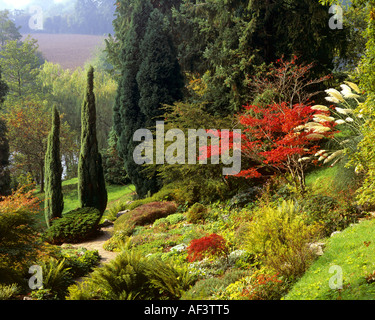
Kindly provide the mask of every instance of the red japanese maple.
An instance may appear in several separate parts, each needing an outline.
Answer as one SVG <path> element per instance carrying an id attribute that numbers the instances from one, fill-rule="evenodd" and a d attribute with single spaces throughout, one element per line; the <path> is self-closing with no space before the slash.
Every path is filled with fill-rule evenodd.
<path id="1" fill-rule="evenodd" d="M 333 134 L 333 130 L 334 125 L 329 117 L 329 112 L 315 109 L 307 105 L 298 104 L 291 106 L 285 103 L 271 105 L 266 107 L 250 106 L 245 106 L 245 112 L 239 115 L 240 123 L 244 126 L 242 142 L 242 153 L 258 165 L 252 167 L 252 168 L 241 171 L 239 175 L 248 178 L 256 178 L 277 172 L 288 172 L 291 178 L 291 182 L 303 193 L 305 189 L 305 179 L 304 174 L 309 158 L 317 152 L 320 148 L 316 142 Z"/>
<path id="2" fill-rule="evenodd" d="M 187 248 L 188 254 L 188 261 L 193 262 L 202 259 L 207 256 L 228 256 L 228 248 L 225 240 L 222 236 L 215 234 L 209 234 L 211 235 L 196 239 L 192 240 L 190 244 Z"/>

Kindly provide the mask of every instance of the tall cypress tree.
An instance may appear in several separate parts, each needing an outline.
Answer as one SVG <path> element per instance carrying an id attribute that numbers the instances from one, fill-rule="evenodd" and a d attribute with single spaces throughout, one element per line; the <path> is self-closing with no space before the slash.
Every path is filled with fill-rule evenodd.
<path id="1" fill-rule="evenodd" d="M 104 176 L 101 155 L 98 150 L 98 145 L 96 131 L 96 108 L 94 90 L 94 68 L 91 66 L 88 72 L 88 79 L 85 99 L 83 105 L 81 115 L 81 146 L 78 169 L 78 193 L 81 207 L 90 207 L 97 208 L 102 214 L 105 211 L 108 199 Z"/>
<path id="2" fill-rule="evenodd" d="M 8 195 L 10 192 L 10 182 L 11 184 L 10 172 L 8 168 L 9 164 L 9 158 L 10 154 L 9 147 L 9 142 L 7 136 L 7 131 L 6 124 L 4 120 L 0 119 L 0 196 Z M 2 79 L 1 72 L 0 68 L 0 111 L 2 105 L 9 90 L 8 86 Z"/>
<path id="3" fill-rule="evenodd" d="M 48 137 L 47 151 L 45 158 L 45 217 L 48 227 L 52 218 L 61 218 L 64 205 L 62 190 L 62 174 L 63 170 L 61 162 L 60 149 L 60 115 L 55 105 L 52 112 L 52 127 Z"/>
<path id="4" fill-rule="evenodd" d="M 159 10 L 153 8 L 150 2 L 142 0 L 137 2 L 132 13 L 131 23 L 125 38 L 121 57 L 122 63 L 122 77 L 119 84 L 118 94 L 114 110 L 114 127 L 119 138 L 118 147 L 120 155 L 124 160 L 125 168 L 132 182 L 136 187 L 137 194 L 141 197 L 146 196 L 148 192 L 155 193 L 160 188 L 156 176 L 150 177 L 143 172 L 144 168 L 134 162 L 133 151 L 139 143 L 133 141 L 133 135 L 137 129 L 153 127 L 157 119 L 162 113 L 161 108 L 163 104 L 171 104 L 182 97 L 181 90 L 183 81 L 170 34 L 164 21 L 164 17 Z"/>

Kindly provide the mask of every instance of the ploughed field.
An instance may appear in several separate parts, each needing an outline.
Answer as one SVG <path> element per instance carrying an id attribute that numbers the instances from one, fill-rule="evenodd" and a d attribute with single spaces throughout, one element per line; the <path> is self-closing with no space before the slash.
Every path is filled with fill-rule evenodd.
<path id="1" fill-rule="evenodd" d="M 36 33 L 34 34 L 30 34 L 32 38 L 38 40 L 39 49 L 47 61 L 60 64 L 65 69 L 69 69 L 73 70 L 79 67 L 83 67 L 86 61 L 91 58 L 97 47 L 102 46 L 105 38 L 104 36 L 71 34 L 41 34 Z M 24 39 L 27 35 L 23 35 Z"/>

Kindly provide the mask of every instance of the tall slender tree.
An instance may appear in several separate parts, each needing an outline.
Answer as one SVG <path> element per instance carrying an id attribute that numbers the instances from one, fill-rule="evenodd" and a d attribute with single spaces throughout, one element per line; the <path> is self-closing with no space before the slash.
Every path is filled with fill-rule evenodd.
<path id="1" fill-rule="evenodd" d="M 54 105 L 52 112 L 52 127 L 48 137 L 47 151 L 45 158 L 45 217 L 48 227 L 52 218 L 61 218 L 64 205 L 62 190 L 62 174 L 63 170 L 61 162 L 60 147 L 60 115 L 56 107 Z"/>
<path id="2" fill-rule="evenodd" d="M 86 93 L 81 115 L 81 146 L 78 169 L 78 193 L 81 207 L 91 207 L 96 208 L 103 214 L 107 205 L 108 197 L 105 182 L 102 163 L 102 157 L 98 150 L 98 144 L 96 132 L 96 109 L 94 89 L 94 69 L 91 65 L 88 72 L 88 76 Z"/>

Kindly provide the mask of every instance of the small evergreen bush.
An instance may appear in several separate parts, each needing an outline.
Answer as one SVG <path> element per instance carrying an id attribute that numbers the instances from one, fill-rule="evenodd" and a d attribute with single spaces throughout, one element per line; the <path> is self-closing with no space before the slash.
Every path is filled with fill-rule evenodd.
<path id="1" fill-rule="evenodd" d="M 99 263 L 100 258 L 99 254 L 97 250 L 88 250 L 86 248 L 82 248 L 78 249 L 62 249 L 62 256 L 65 260 L 65 265 L 68 269 L 73 278 L 81 277 L 92 271 L 95 266 Z"/>
<path id="2" fill-rule="evenodd" d="M 189 210 L 187 213 L 187 221 L 191 223 L 197 223 L 201 222 L 205 220 L 207 215 L 207 209 L 203 204 L 199 203 L 195 203 Z"/>
<path id="3" fill-rule="evenodd" d="M 98 225 L 101 218 L 101 214 L 98 209 L 92 208 L 80 208 L 82 209 L 77 209 L 65 214 L 62 218 L 56 219 L 53 222 L 52 226 L 46 231 L 44 235 L 47 242 L 58 245 L 64 243 L 77 243 L 85 240 L 91 237 L 97 233 L 98 229 Z"/>

